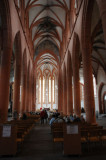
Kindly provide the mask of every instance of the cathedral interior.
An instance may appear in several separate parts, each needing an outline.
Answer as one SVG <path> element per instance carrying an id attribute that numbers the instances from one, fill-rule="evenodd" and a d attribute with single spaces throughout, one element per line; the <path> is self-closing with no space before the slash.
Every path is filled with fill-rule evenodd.
<path id="1" fill-rule="evenodd" d="M 43 110 L 46 110 L 50 112 L 58 112 L 65 116 L 75 115 L 79 117 L 83 114 L 86 122 L 92 125 L 97 125 L 98 122 L 97 117 L 104 117 L 102 125 L 106 122 L 106 44 L 106 0 L 1 0 L 0 3 L 0 124 L 10 123 L 13 118 L 14 112 L 17 112 L 17 118 L 20 122 L 24 112 L 28 115 L 39 113 Z M 105 141 L 106 139 L 106 131 L 105 133 Z"/>

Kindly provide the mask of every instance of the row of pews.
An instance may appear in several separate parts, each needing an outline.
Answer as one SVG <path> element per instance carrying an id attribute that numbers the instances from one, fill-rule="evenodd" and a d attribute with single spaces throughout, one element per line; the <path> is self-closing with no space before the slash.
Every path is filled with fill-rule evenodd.
<path id="1" fill-rule="evenodd" d="M 36 122 L 40 120 L 40 116 L 38 115 L 30 115 L 32 116 L 28 116 L 27 119 L 23 120 L 22 119 L 18 120 L 14 120 L 8 121 L 2 124 L 0 124 L 0 143 L 1 141 L 0 146 L 0 155 L 15 155 L 22 147 L 24 141 L 27 136 L 35 125 Z"/>
<path id="2" fill-rule="evenodd" d="M 28 135 L 32 129 L 35 125 L 36 122 L 39 121 L 40 117 L 39 115 L 31 115 L 29 116 L 28 117 L 26 120 L 16 120 L 10 121 L 10 124 L 12 124 L 16 126 L 17 128 L 17 137 L 16 141 L 19 142 L 23 142 L 27 134 Z"/>
<path id="3" fill-rule="evenodd" d="M 92 146 L 94 146 L 96 149 L 96 146 L 100 147 L 104 145 L 106 146 L 106 129 L 103 128 L 103 126 L 100 126 L 96 124 L 80 123 L 82 122 L 77 123 L 73 122 L 69 124 L 65 123 L 66 122 L 63 122 L 59 123 L 53 123 L 51 127 L 51 132 L 53 136 L 53 141 L 56 142 L 64 142 L 64 132 L 66 132 L 66 126 L 68 125 L 72 126 L 70 125 L 78 125 L 79 129 L 80 138 L 81 146 L 87 149 L 87 151 L 92 150 Z"/>

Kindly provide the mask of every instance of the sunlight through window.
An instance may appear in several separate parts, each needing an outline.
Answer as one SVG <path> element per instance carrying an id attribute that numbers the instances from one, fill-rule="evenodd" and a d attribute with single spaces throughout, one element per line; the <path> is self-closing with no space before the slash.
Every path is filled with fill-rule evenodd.
<path id="1" fill-rule="evenodd" d="M 51 102 L 51 77 L 49 77 L 49 102 Z"/>
<path id="2" fill-rule="evenodd" d="M 41 76 L 39 79 L 39 103 L 41 103 Z"/>

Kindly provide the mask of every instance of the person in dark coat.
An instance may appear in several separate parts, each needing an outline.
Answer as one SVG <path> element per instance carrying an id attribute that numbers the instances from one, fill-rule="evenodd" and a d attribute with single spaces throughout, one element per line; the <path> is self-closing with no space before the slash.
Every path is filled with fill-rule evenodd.
<path id="1" fill-rule="evenodd" d="M 48 115 L 46 109 L 45 112 L 44 118 L 46 123 L 47 123 L 48 119 Z"/>
<path id="2" fill-rule="evenodd" d="M 41 124 L 45 124 L 44 123 L 45 111 L 43 109 L 40 113 L 41 123 Z"/>

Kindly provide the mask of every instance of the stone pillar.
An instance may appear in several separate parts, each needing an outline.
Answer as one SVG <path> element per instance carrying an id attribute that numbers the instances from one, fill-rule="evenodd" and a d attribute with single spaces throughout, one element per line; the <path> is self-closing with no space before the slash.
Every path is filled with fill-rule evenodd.
<path id="1" fill-rule="evenodd" d="M 61 69 L 58 77 L 58 108 L 59 112 L 63 112 L 63 81 L 62 72 Z"/>
<path id="2" fill-rule="evenodd" d="M 87 42 L 87 39 L 85 44 L 83 44 L 82 53 L 83 68 L 84 80 L 84 103 L 86 114 L 86 121 L 89 123 L 95 123 L 96 119 L 95 118 L 95 106 L 94 97 L 93 82 L 92 70 L 91 57 L 91 46 L 89 44 L 89 39 Z"/>
<path id="3" fill-rule="evenodd" d="M 10 71 L 10 67 L 12 48 L 6 47 L 2 50 L 4 51 L 1 51 L 0 56 L 1 56 L 0 69 L 0 122 L 3 122 L 7 120 L 8 109 L 9 97 L 9 87 Z"/>
<path id="4" fill-rule="evenodd" d="M 29 73 L 27 76 L 27 88 L 26 92 L 27 96 L 25 97 L 27 97 L 26 102 L 26 112 L 29 112 Z M 29 72 L 29 71 L 28 70 L 28 72 Z"/>
<path id="5" fill-rule="evenodd" d="M 100 16 L 102 20 L 102 23 L 104 35 L 105 45 L 106 47 L 106 0 L 97 0 L 98 5 L 100 13 Z"/>
<path id="6" fill-rule="evenodd" d="M 32 111 L 35 112 L 35 106 L 36 94 L 36 80 L 34 75 L 33 73 L 32 84 Z"/>
<path id="7" fill-rule="evenodd" d="M 66 78 L 66 69 L 64 67 L 64 72 L 63 85 L 63 114 L 66 115 L 67 115 L 67 85 L 66 81 L 67 83 Z"/>
<path id="8" fill-rule="evenodd" d="M 14 83 L 13 99 L 13 109 L 17 111 L 17 112 L 19 116 L 20 110 L 20 89 L 21 75 L 21 66 L 17 64 L 17 60 L 15 63 L 15 70 Z"/>
<path id="9" fill-rule="evenodd" d="M 60 87 L 60 111 L 63 112 L 63 78 L 61 74 Z"/>
<path id="10" fill-rule="evenodd" d="M 58 82 L 58 111 L 61 112 L 61 82 L 60 71 L 59 69 Z"/>
<path id="11" fill-rule="evenodd" d="M 73 72 L 73 80 L 74 94 L 74 111 L 75 115 L 80 116 L 81 112 L 80 96 L 80 90 L 79 75 L 79 45 L 77 40 L 76 37 L 75 37 L 73 45 L 73 53 L 72 58 Z"/>
<path id="12" fill-rule="evenodd" d="M 27 86 L 26 79 L 26 75 L 24 73 L 22 80 L 22 90 L 21 94 L 22 92 L 21 103 L 21 113 L 25 112 L 26 110 L 26 105 L 25 107 L 26 103 L 25 105 L 26 97 L 26 90 Z"/>
<path id="13" fill-rule="evenodd" d="M 68 65 L 70 65 L 68 69 L 67 82 L 67 114 L 70 115 L 70 114 L 73 115 L 73 101 L 72 88 L 72 70 L 70 66 L 72 65 L 70 64 Z"/>

